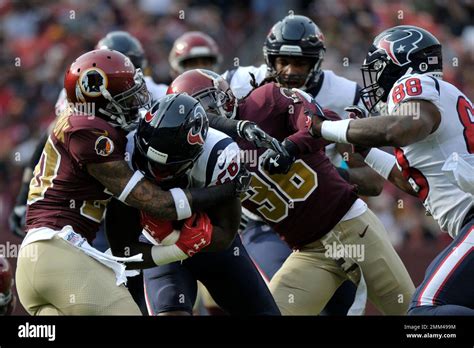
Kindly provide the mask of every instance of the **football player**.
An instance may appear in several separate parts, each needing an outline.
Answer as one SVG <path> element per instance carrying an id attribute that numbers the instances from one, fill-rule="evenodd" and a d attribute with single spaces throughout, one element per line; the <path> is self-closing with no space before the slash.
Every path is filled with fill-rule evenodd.
<path id="1" fill-rule="evenodd" d="M 454 241 L 436 257 L 427 270 L 425 278 L 414 294 L 409 310 L 409 314 L 436 315 L 474 315 L 474 298 L 472 290 L 474 285 L 473 245 L 474 241 L 474 196 L 462 189 L 454 178 L 450 179 L 442 166 L 451 158 L 473 157 L 474 151 L 474 109 L 470 100 L 456 87 L 442 80 L 442 47 L 437 38 L 424 29 L 413 26 L 397 26 L 384 31 L 375 38 L 362 67 L 365 88 L 361 92 L 368 110 L 373 112 L 384 102 L 387 108 L 378 110 L 384 117 L 374 117 L 361 120 L 325 121 L 313 116 L 310 130 L 315 137 L 322 137 L 330 141 L 351 143 L 367 147 L 395 146 L 395 157 L 375 148 L 366 151 L 365 161 L 381 175 L 405 191 L 417 195 L 430 215 L 439 223 L 441 229 L 448 232 Z M 472 176 L 472 172 L 454 171 L 459 178 Z"/>
<path id="2" fill-rule="evenodd" d="M 34 168 L 38 162 L 54 122 L 40 139 L 33 153 L 30 161 L 24 171 L 22 181 L 22 185 L 15 204 L 9 219 L 10 230 L 16 235 L 23 238 L 25 234 L 24 230 L 25 224 L 26 205 L 29 187 Z M 111 49 L 119 52 L 127 56 L 135 67 L 144 71 L 148 65 L 144 50 L 139 40 L 126 31 L 112 31 L 99 41 L 96 46 L 97 49 Z M 150 76 L 143 76 L 148 90 L 154 100 L 156 100 L 166 94 L 167 85 L 155 83 Z M 56 115 L 59 115 L 68 108 L 68 101 L 65 88 L 62 88 L 55 106 L 56 110 Z"/>
<path id="3" fill-rule="evenodd" d="M 169 63 L 171 67 L 171 71 L 170 73 L 173 79 L 182 73 L 188 70 L 202 68 L 217 71 L 222 60 L 222 56 L 215 40 L 205 33 L 197 31 L 190 31 L 192 32 L 187 32 L 175 40 L 175 41 L 169 55 Z"/>
<path id="4" fill-rule="evenodd" d="M 299 15 L 289 15 L 274 25 L 265 39 L 263 53 L 266 64 L 259 66 L 238 67 L 224 73 L 223 77 L 228 81 L 234 94 L 239 98 L 244 97 L 252 90 L 252 85 L 257 85 L 276 80 L 284 88 L 298 88 L 307 92 L 324 108 L 330 109 L 342 117 L 348 117 L 346 110 L 353 111 L 363 107 L 359 92 L 361 88 L 357 83 L 337 75 L 333 71 L 321 69 L 326 51 L 326 45 L 323 33 L 310 18 Z M 266 278 L 270 280 L 292 251 L 281 241 L 271 228 L 256 217 L 244 210 L 242 227 L 247 226 L 242 230 L 243 242 L 252 257 L 258 264 Z M 382 191 L 383 179 L 366 165 L 358 154 L 353 154 L 350 146 L 339 144 L 329 144 L 324 151 L 345 179 L 358 186 L 358 192 L 363 195 L 376 196 Z M 347 313 L 355 293 L 355 289 L 351 282 L 344 282 L 334 299 L 324 313 L 339 315 Z"/>
<path id="5" fill-rule="evenodd" d="M 139 110 L 148 107 L 151 100 L 140 69 L 136 69 L 127 57 L 116 51 L 104 49 L 89 52 L 77 58 L 66 72 L 64 82 L 68 100 L 75 107 L 58 118 L 44 148 L 30 183 L 26 221 L 27 235 L 23 241 L 19 255 L 16 276 L 18 293 L 22 304 L 29 313 L 37 315 L 79 314 L 122 314 L 139 315 L 140 311 L 123 284 L 126 280 L 125 266 L 118 261 L 124 261 L 98 251 L 90 246 L 101 223 L 108 203 L 112 197 L 161 219 L 182 220 L 190 218 L 195 210 L 206 209 L 210 206 L 224 202 L 238 194 L 243 186 L 239 176 L 231 182 L 213 188 L 184 190 L 178 187 L 165 192 L 143 176 L 142 172 L 131 170 L 126 161 L 126 134 L 136 126 Z M 150 255 L 143 255 L 161 265 L 169 260 L 169 249 L 156 245 Z M 191 229 L 182 228 L 180 238 L 183 244 L 191 243 L 196 235 Z M 201 236 L 206 240 L 211 237 L 209 231 L 203 230 Z M 33 250 L 38 257 L 35 261 L 29 256 Z M 131 258 L 138 261 L 140 255 Z"/>
<path id="6" fill-rule="evenodd" d="M 207 251 L 182 262 L 171 263 L 157 267 L 153 262 L 140 264 L 132 262 L 131 267 L 144 268 L 144 283 L 149 315 L 191 315 L 197 293 L 197 280 L 201 281 L 221 308 L 232 315 L 278 315 L 279 311 L 265 283 L 236 235 L 240 220 L 240 200 L 236 198 L 207 211 L 213 231 L 211 244 L 202 250 Z M 163 188 L 176 187 L 206 187 L 222 184 L 234 178 L 240 170 L 239 149 L 236 143 L 223 133 L 208 127 L 207 115 L 198 101 L 186 94 L 170 94 L 154 105 L 141 121 L 137 130 L 128 135 L 127 152 L 132 154 L 129 165 L 135 170 L 139 170 Z M 148 214 L 136 210 L 118 202 L 108 210 L 106 221 L 107 232 L 114 254 L 123 256 L 126 251 L 132 254 L 140 253 L 157 243 L 166 244 L 173 243 L 172 236 L 178 224 L 159 220 Z M 142 243 L 130 231 L 143 232 Z M 187 256 L 181 251 L 182 261 Z"/>
<path id="7" fill-rule="evenodd" d="M 285 239 L 289 246 L 295 249 L 270 281 L 270 288 L 282 315 L 319 314 L 341 283 L 348 279 L 360 284 L 367 284 L 368 297 L 383 314 L 405 314 L 408 307 L 408 302 L 414 290 L 414 286 L 403 264 L 388 239 L 385 229 L 382 224 L 355 192 L 354 187 L 342 179 L 324 153 L 324 147 L 327 143 L 321 139 L 311 139 L 305 127 L 312 113 L 327 117 L 332 113 L 322 110 L 306 92 L 277 87 L 273 82 L 256 89 L 237 104 L 226 81 L 215 73 L 203 70 L 193 70 L 180 75 L 169 87 L 168 93 L 186 92 L 199 100 L 208 111 L 225 117 L 209 120 L 221 130 L 228 124 L 230 135 L 236 121 L 228 118 L 234 115 L 236 119 L 253 121 L 267 133 L 283 143 L 284 151 L 277 154 L 274 150 L 255 149 L 253 144 L 239 140 L 239 146 L 248 153 L 255 150 L 258 155 L 258 164 L 251 166 L 252 180 L 250 190 L 243 195 L 242 203 L 249 210 L 260 217 Z M 336 251 L 351 248 L 360 245 L 360 255 Z"/>
<path id="8" fill-rule="evenodd" d="M 15 308 L 16 302 L 16 297 L 13 293 L 13 272 L 9 263 L 7 259 L 0 255 L 0 316 L 11 315 Z"/>

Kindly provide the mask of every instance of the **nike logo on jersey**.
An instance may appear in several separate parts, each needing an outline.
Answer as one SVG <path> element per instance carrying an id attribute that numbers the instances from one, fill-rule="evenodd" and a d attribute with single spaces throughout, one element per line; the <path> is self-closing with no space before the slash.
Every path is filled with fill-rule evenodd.
<path id="1" fill-rule="evenodd" d="M 359 235 L 362 239 L 364 237 L 368 229 L 369 225 L 368 224 L 362 233 L 359 233 Z"/>

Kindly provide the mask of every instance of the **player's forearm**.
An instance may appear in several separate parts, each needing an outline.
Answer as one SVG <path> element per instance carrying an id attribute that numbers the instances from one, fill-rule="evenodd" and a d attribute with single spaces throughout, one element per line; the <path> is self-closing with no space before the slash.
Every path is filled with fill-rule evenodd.
<path id="1" fill-rule="evenodd" d="M 174 200 L 172 195 L 169 191 L 164 191 L 147 179 L 143 178 L 135 186 L 126 197 L 125 202 L 131 206 L 149 213 L 159 219 L 174 220 L 178 217 Z M 126 187 L 133 175 L 133 173 L 125 161 L 116 161 L 112 162 L 95 164 L 89 164 L 87 168 L 90 174 L 105 186 L 115 197 L 119 197 Z M 188 192 L 186 195 L 188 202 L 192 199 Z"/>
<path id="2" fill-rule="evenodd" d="M 157 266 L 153 259 L 152 255 L 152 251 L 153 245 L 145 243 L 136 242 L 132 243 L 125 245 L 118 249 L 116 248 L 112 250 L 114 256 L 123 257 L 128 257 L 142 253 L 143 262 L 130 262 L 126 263 L 126 267 L 130 270 L 137 269 L 143 269 L 155 267 Z"/>
<path id="3" fill-rule="evenodd" d="M 404 120 L 409 116 L 386 116 L 382 117 L 352 120 L 349 124 L 347 131 L 347 138 L 348 142 L 358 145 L 371 147 L 392 146 L 398 147 L 406 145 L 411 140 L 409 136 L 407 136 L 410 131 L 409 125 L 411 120 Z"/>
<path id="4" fill-rule="evenodd" d="M 384 179 L 369 167 L 359 167 L 355 168 L 348 168 L 349 176 L 349 182 L 352 184 L 357 186 L 357 193 L 364 196 L 377 196 L 381 193 L 383 189 Z"/>
<path id="5" fill-rule="evenodd" d="M 214 228 L 211 243 L 203 251 L 213 252 L 226 250 L 231 245 L 237 234 L 240 222 L 241 212 L 241 206 L 240 199 L 236 198 L 222 205 L 215 207 L 207 212 Z"/>
<path id="6" fill-rule="evenodd" d="M 398 188 L 403 191 L 413 196 L 417 197 L 417 194 L 407 180 L 403 177 L 402 173 L 396 165 L 392 168 L 392 169 L 388 178 L 388 180 Z"/>
<path id="7" fill-rule="evenodd" d="M 184 190 L 178 189 L 178 191 L 183 193 L 179 196 L 174 195 L 169 191 L 163 190 L 146 178 L 142 178 L 135 186 L 126 197 L 125 202 L 131 206 L 150 214 L 156 218 L 164 220 L 178 220 L 189 217 L 193 211 L 202 211 L 231 199 L 236 196 L 234 184 L 233 182 L 210 188 Z M 100 182 L 116 197 L 120 197 L 132 178 L 133 174 L 125 161 L 116 161 L 107 163 L 93 164 L 89 164 L 87 168 L 90 174 Z"/>
<path id="8" fill-rule="evenodd" d="M 222 132 L 226 134 L 232 138 L 235 139 L 239 137 L 237 130 L 238 128 L 237 126 L 239 121 L 237 120 L 231 119 L 210 113 L 207 113 L 209 121 L 209 126 Z"/>

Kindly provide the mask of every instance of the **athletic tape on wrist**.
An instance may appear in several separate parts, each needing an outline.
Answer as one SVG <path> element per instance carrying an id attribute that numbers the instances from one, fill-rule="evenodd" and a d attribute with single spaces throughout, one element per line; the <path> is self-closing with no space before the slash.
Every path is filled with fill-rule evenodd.
<path id="1" fill-rule="evenodd" d="M 144 176 L 140 171 L 135 171 L 135 172 L 121 193 L 118 198 L 121 201 L 125 203 L 125 201 L 130 193 Z"/>
<path id="2" fill-rule="evenodd" d="M 392 155 L 381 150 L 376 148 L 372 148 L 369 152 L 364 161 L 368 165 L 375 171 L 379 174 L 386 179 L 388 179 L 392 169 L 396 163 L 396 158 Z"/>
<path id="3" fill-rule="evenodd" d="M 338 143 L 348 143 L 347 138 L 347 132 L 349 124 L 352 120 L 347 118 L 346 120 L 334 121 L 323 121 L 321 127 L 321 134 L 324 139 Z"/>
<path id="4" fill-rule="evenodd" d="M 192 215 L 192 211 L 188 200 L 183 190 L 179 188 L 173 188 L 169 191 L 173 197 L 177 214 L 177 220 L 182 220 L 188 218 Z"/>
<path id="5" fill-rule="evenodd" d="M 164 246 L 160 245 L 156 245 L 152 247 L 151 251 L 151 255 L 153 260 L 156 265 L 162 265 L 167 264 L 173 262 L 180 261 L 188 258 L 188 256 L 175 244 L 172 245 Z"/>

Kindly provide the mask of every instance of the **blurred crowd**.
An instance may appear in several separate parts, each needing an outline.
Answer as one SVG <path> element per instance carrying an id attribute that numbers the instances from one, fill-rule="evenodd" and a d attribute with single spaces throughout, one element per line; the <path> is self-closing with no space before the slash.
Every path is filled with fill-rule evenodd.
<path id="1" fill-rule="evenodd" d="M 0 75 L 0 232 L 1 240 L 8 238 L 7 219 L 16 196 L 21 179 L 22 168 L 28 161 L 38 138 L 55 116 L 54 105 L 61 88 L 66 67 L 79 55 L 94 48 L 97 41 L 111 30 L 127 30 L 143 43 L 150 65 L 146 73 L 151 74 L 157 82 L 170 83 L 168 57 L 173 41 L 187 30 L 201 30 L 212 36 L 218 42 L 224 57 L 221 72 L 237 64 L 246 65 L 263 63 L 262 48 L 263 41 L 272 24 L 287 14 L 289 10 L 312 17 L 322 30 L 326 38 L 327 52 L 323 68 L 332 70 L 341 75 L 361 82 L 360 66 L 373 37 L 385 28 L 401 24 L 414 24 L 426 28 L 438 37 L 443 45 L 445 79 L 453 83 L 472 99 L 474 92 L 474 2 L 467 0 L 398 1 L 384 0 L 294 0 L 290 1 L 252 0 L 237 1 L 215 0 L 87 0 L 42 1 L 38 0 L 0 0 L 0 63 L 2 71 Z M 388 183 L 382 195 L 368 200 L 372 208 L 385 224 L 395 246 L 403 249 L 441 243 L 448 237 L 439 234 L 439 229 L 434 221 L 425 215 L 422 205 L 415 199 L 403 194 Z"/>

